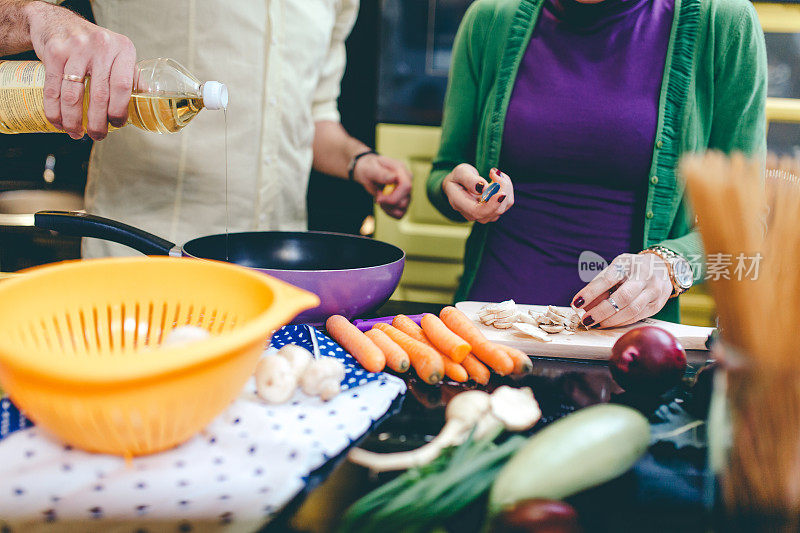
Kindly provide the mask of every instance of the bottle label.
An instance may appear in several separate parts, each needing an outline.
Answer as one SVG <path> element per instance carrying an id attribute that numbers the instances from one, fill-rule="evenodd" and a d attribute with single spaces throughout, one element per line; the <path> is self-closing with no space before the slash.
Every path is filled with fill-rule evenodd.
<path id="1" fill-rule="evenodd" d="M 47 121 L 44 111 L 43 98 L 45 75 L 45 67 L 40 61 L 0 61 L 0 133 L 53 132 L 60 131 Z"/>

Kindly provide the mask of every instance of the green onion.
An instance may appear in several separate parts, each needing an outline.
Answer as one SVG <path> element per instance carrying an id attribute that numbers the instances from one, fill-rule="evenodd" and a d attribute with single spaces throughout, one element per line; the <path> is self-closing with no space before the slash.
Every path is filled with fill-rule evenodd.
<path id="1" fill-rule="evenodd" d="M 499 446 L 494 443 L 495 434 L 476 441 L 471 436 L 459 447 L 446 449 L 435 461 L 424 467 L 411 469 L 385 485 L 375 490 L 351 506 L 345 515 L 339 529 L 341 533 L 356 531 L 360 533 L 396 531 L 411 533 L 429 530 L 461 510 L 488 492 L 495 478 L 506 461 L 526 440 L 522 437 L 512 437 Z"/>

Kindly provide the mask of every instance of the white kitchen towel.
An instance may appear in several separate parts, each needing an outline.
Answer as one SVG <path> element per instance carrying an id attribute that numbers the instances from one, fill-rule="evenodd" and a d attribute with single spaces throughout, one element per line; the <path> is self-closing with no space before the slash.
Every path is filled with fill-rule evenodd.
<path id="1" fill-rule="evenodd" d="M 403 380 L 383 373 L 373 380 L 343 392 L 327 403 L 298 391 L 287 405 L 269 406 L 257 398 L 252 378 L 239 399 L 197 436 L 173 450 L 133 459 L 130 466 L 120 457 L 87 453 L 64 446 L 37 427 L 20 430 L 0 441 L 0 530 L 5 531 L 123 531 L 127 532 L 184 531 L 252 531 L 266 523 L 305 486 L 308 475 L 347 448 L 389 410 L 395 399 L 406 391 Z M 360 368 L 350 368 L 353 377 Z"/>

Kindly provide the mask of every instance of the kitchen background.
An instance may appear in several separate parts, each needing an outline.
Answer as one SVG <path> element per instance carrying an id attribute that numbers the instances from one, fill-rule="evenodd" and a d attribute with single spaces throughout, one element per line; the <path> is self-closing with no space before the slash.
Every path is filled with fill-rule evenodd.
<path id="1" fill-rule="evenodd" d="M 424 181 L 437 145 L 442 103 L 446 87 L 451 47 L 460 20 L 472 0 L 362 0 L 360 17 L 348 42 L 348 67 L 343 82 L 340 103 L 343 123 L 352 134 L 388 155 L 404 159 L 415 174 L 414 201 L 406 218 L 398 222 L 373 211 L 371 198 L 357 185 L 314 173 L 308 192 L 309 229 L 374 235 L 403 247 L 408 255 L 408 264 L 396 298 L 440 302 L 448 301 L 461 273 L 460 260 L 469 226 L 450 223 L 433 210 L 425 198 Z M 4 135 L 0 137 L 0 270 L 7 271 L 79 255 L 78 239 L 59 237 L 30 228 L 31 213 L 40 208 L 66 209 L 79 208 L 91 145 L 89 138 L 73 142 L 65 135 Z M 755 3 L 766 33 L 769 63 L 768 146 L 774 152 L 800 155 L 800 3 Z M 707 323 L 712 313 L 708 299 L 698 290 L 694 304 L 690 293 L 686 298 L 686 310 L 696 323 Z M 70 0 L 64 4 L 91 19 L 89 0 Z"/>

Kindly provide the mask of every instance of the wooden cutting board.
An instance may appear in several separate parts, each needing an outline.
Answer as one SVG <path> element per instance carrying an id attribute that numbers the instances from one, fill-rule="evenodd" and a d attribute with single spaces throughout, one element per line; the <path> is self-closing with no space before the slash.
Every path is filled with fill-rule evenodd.
<path id="1" fill-rule="evenodd" d="M 632 325 L 610 329 L 602 329 L 580 330 L 571 336 L 562 333 L 550 335 L 551 342 L 542 342 L 530 337 L 515 333 L 511 330 L 503 330 L 481 324 L 477 317 L 477 311 L 488 302 L 465 301 L 457 303 L 456 307 L 466 314 L 479 328 L 489 340 L 519 349 L 530 355 L 578 359 L 606 360 L 610 358 L 612 346 L 620 336 L 632 329 L 645 325 L 661 327 L 674 335 L 686 350 L 706 350 L 705 342 L 714 328 L 683 325 L 649 318 Z M 526 311 L 531 309 L 537 312 L 543 312 L 547 306 L 526 305 L 518 304 L 518 309 Z"/>

